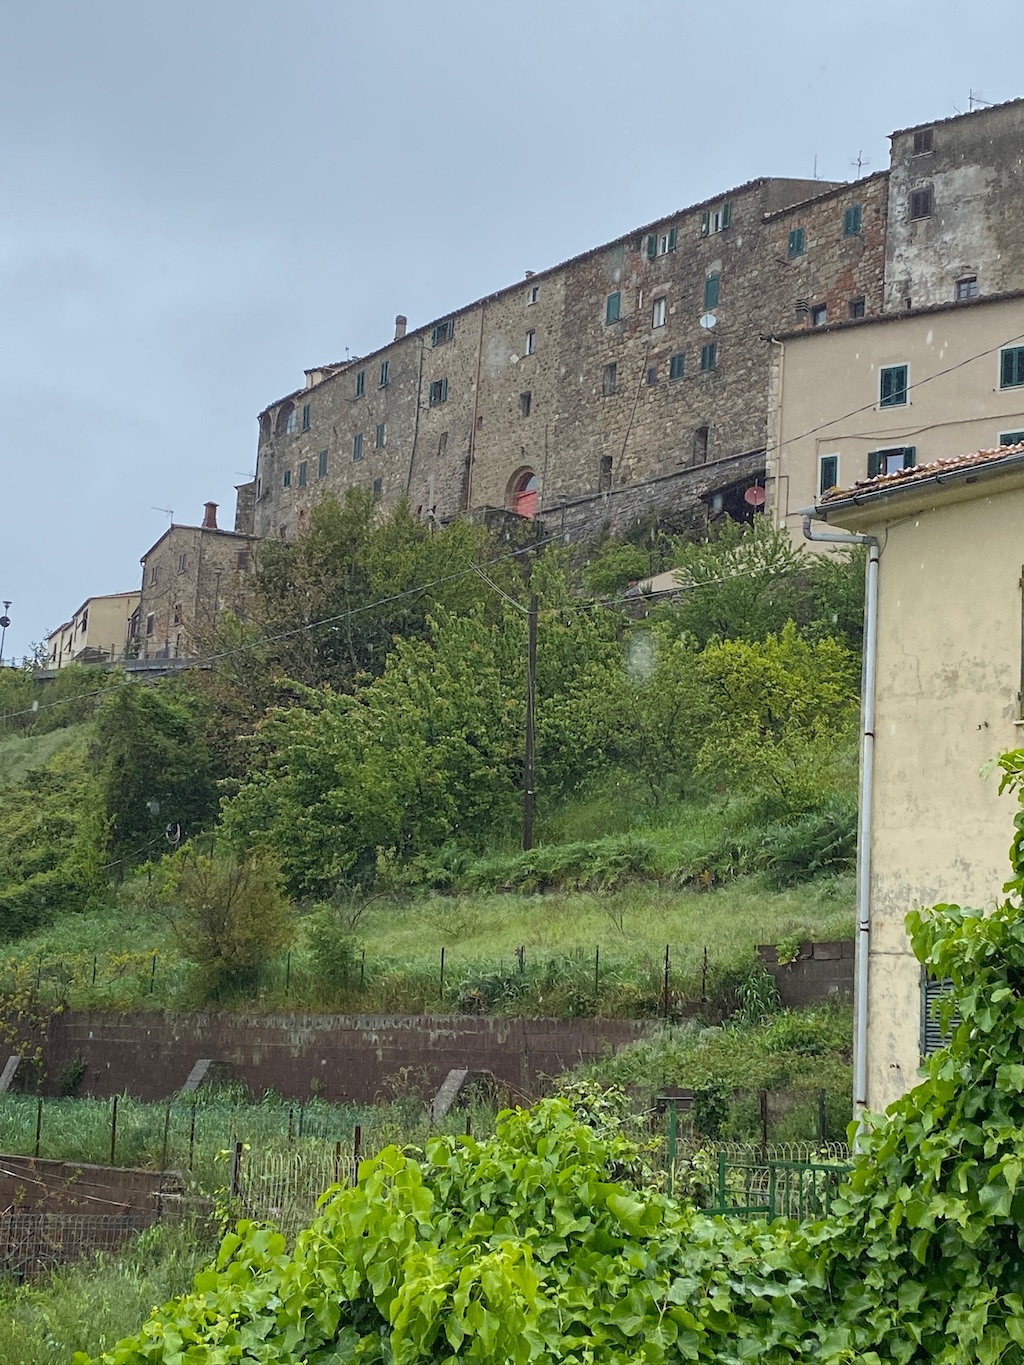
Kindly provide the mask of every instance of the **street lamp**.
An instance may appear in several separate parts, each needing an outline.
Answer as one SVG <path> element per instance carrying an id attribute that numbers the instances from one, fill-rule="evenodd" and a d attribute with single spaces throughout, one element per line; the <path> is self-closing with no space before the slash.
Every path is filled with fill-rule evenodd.
<path id="1" fill-rule="evenodd" d="M 3 667 L 4 657 L 4 648 L 6 632 L 11 623 L 8 613 L 11 603 L 9 600 L 4 600 L 3 605 L 4 611 L 2 616 L 0 616 L 0 667 Z"/>

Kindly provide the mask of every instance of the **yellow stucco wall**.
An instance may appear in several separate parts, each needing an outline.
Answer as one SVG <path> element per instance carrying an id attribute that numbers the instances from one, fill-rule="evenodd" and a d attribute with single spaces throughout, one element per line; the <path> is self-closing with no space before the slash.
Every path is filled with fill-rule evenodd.
<path id="1" fill-rule="evenodd" d="M 881 542 L 871 909 L 868 1075 L 868 1107 L 880 1110 L 915 1083 L 920 1060 L 921 972 L 904 932 L 904 917 L 914 907 L 942 902 L 992 908 L 1007 877 L 1015 801 L 997 794 L 998 776 L 980 777 L 981 768 L 993 757 L 1024 742 L 1020 716 L 1022 633 L 1021 573 L 1024 562 L 1024 473 L 932 492 L 905 492 L 871 507 L 832 513 L 830 522 L 877 535 Z"/>

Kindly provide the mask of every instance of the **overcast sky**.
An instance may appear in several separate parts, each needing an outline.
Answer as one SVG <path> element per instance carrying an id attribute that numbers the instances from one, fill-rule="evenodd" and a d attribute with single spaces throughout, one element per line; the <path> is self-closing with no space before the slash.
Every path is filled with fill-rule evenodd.
<path id="1" fill-rule="evenodd" d="M 207 498 L 221 503 L 221 525 L 232 526 L 235 484 L 252 474 L 260 408 L 301 384 L 303 368 L 375 348 L 390 338 L 397 311 L 414 326 L 652 219 L 763 174 L 853 179 L 858 152 L 867 158 L 865 173 L 885 167 L 892 130 L 968 110 L 971 91 L 995 102 L 1023 95 L 1020 4 L 994 0 L 862 0 L 850 5 L 674 0 L 363 0 L 0 0 L 0 102 L 4 181 L 0 214 L 0 401 L 4 479 L 0 536 L 0 598 L 13 601 L 5 654 L 20 656 L 91 596 L 137 586 L 140 556 L 173 518 L 195 524 Z"/>

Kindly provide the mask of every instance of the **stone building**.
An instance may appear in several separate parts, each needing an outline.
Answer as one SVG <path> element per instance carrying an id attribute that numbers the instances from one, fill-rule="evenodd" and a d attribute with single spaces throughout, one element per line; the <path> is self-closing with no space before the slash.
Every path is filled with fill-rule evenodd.
<path id="1" fill-rule="evenodd" d="M 201 526 L 172 525 L 142 557 L 142 580 L 140 602 L 130 630 L 141 660 L 162 660 L 196 656 L 225 606 L 236 610 L 243 605 L 254 540 L 251 535 L 220 529 L 217 524 L 217 503 L 207 502 Z"/>
<path id="2" fill-rule="evenodd" d="M 768 395 L 775 356 L 773 338 L 796 327 L 810 329 L 955 297 L 962 289 L 984 294 L 1024 285 L 1024 264 L 1014 233 L 1024 101 L 893 134 L 892 168 L 845 185 L 798 179 L 759 178 L 627 234 L 411 331 L 400 316 L 392 341 L 370 355 L 306 371 L 306 386 L 269 405 L 260 415 L 256 478 L 239 489 L 236 531 L 288 539 L 301 532 L 318 497 L 361 485 L 388 505 L 406 495 L 423 516 L 487 515 L 495 509 L 536 519 L 540 530 L 573 535 L 651 515 L 701 529 L 715 513 L 748 514 L 764 478 Z"/>

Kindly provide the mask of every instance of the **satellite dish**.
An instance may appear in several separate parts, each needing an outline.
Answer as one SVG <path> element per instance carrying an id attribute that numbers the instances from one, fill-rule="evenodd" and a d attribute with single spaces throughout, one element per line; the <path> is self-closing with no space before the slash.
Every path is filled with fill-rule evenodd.
<path id="1" fill-rule="evenodd" d="M 759 507 L 763 506 L 766 500 L 766 493 L 763 487 L 756 485 L 747 489 L 743 495 L 745 503 L 753 507 Z"/>
<path id="2" fill-rule="evenodd" d="M 710 331 L 716 326 L 717 319 L 713 313 L 707 312 L 699 318 L 699 324 L 702 329 Z"/>

